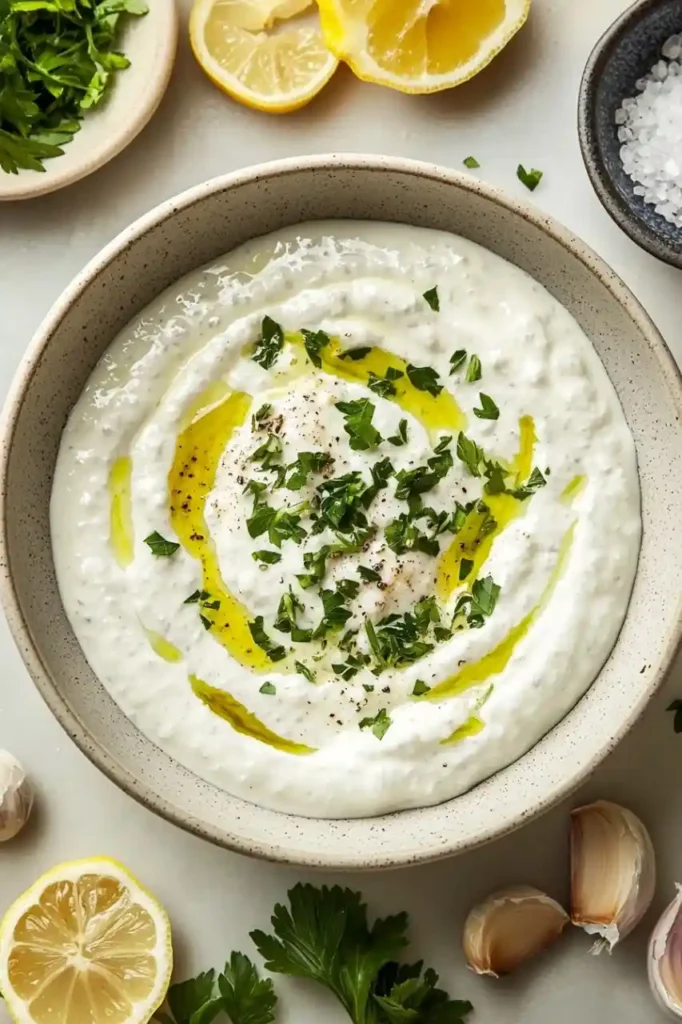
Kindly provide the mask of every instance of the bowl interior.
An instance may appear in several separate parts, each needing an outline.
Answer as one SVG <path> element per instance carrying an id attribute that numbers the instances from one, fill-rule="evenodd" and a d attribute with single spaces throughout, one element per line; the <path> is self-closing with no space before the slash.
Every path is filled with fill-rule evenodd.
<path id="1" fill-rule="evenodd" d="M 589 147 L 601 185 L 611 195 L 614 207 L 609 210 L 624 227 L 623 221 L 631 221 L 631 229 L 637 229 L 649 243 L 646 248 L 665 248 L 682 262 L 682 229 L 670 224 L 639 196 L 634 193 L 634 184 L 624 171 L 620 156 L 620 146 L 614 117 L 624 98 L 637 96 L 636 81 L 648 73 L 659 58 L 662 45 L 670 36 L 682 33 L 682 0 L 646 0 L 637 4 L 619 20 L 598 45 L 592 65 L 588 65 L 586 93 L 587 110 L 583 113 L 590 123 Z"/>
<path id="2" fill-rule="evenodd" d="M 682 576 L 682 548 L 675 534 L 682 515 L 682 440 L 680 384 L 674 364 L 651 322 L 617 278 L 592 254 L 541 214 L 518 208 L 478 182 L 428 165 L 361 157 L 315 158 L 261 167 L 201 186 L 149 214 L 108 247 L 70 287 L 31 345 L 4 414 L 0 548 L 5 601 L 12 629 L 29 668 L 46 701 L 78 745 L 116 782 L 158 812 L 208 838 L 240 851 L 306 864 L 350 868 L 396 865 L 438 857 L 478 844 L 515 827 L 564 796 L 596 764 L 632 724 L 661 679 L 676 645 L 680 627 L 679 581 Z M 143 737 L 117 707 L 87 665 L 66 618 L 57 589 L 50 545 L 49 504 L 54 464 L 63 425 L 91 370 L 116 333 L 164 288 L 184 274 L 253 237 L 304 220 L 335 217 L 399 221 L 461 233 L 527 270 L 565 304 L 593 341 L 617 389 L 637 445 L 643 498 L 644 541 L 630 609 L 617 645 L 597 681 L 569 715 L 523 758 L 466 794 L 441 806 L 352 821 L 325 821 L 284 816 L 237 799 L 190 773 Z"/>

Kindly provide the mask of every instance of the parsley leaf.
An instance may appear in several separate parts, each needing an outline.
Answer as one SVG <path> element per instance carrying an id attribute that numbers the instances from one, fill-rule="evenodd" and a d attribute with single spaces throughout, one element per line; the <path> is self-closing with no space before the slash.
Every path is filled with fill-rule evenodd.
<path id="1" fill-rule="evenodd" d="M 282 452 L 282 442 L 280 438 L 273 433 L 269 433 L 266 440 L 250 455 L 248 461 L 260 463 L 260 468 L 264 471 L 271 471 L 278 468 L 281 462 Z"/>
<path id="2" fill-rule="evenodd" d="M 372 352 L 372 348 L 368 346 L 361 346 L 359 347 L 349 348 L 340 353 L 339 357 L 343 360 L 359 361 L 363 359 Z"/>
<path id="3" fill-rule="evenodd" d="M 479 393 L 479 399 L 481 404 L 481 408 L 474 408 L 473 411 L 476 416 L 481 419 L 497 420 L 499 417 L 499 409 L 493 399 L 485 393 Z"/>
<path id="4" fill-rule="evenodd" d="M 469 169 L 476 169 L 480 168 L 480 164 L 474 156 L 468 156 L 463 160 L 463 164 Z"/>
<path id="5" fill-rule="evenodd" d="M 272 404 L 266 403 L 261 405 L 252 418 L 252 429 L 260 429 L 262 425 L 269 417 L 272 411 Z"/>
<path id="6" fill-rule="evenodd" d="M 479 612 L 484 616 L 490 616 L 494 610 L 498 598 L 502 588 L 494 582 L 493 577 L 489 575 L 483 579 L 474 581 L 471 592 L 472 600 L 472 610 L 474 613 Z"/>
<path id="7" fill-rule="evenodd" d="M 452 438 L 444 438 L 435 449 L 434 456 L 427 460 L 427 467 L 419 466 L 412 470 L 400 470 L 396 476 L 397 485 L 395 495 L 398 500 L 406 500 L 412 513 L 421 507 L 421 495 L 433 489 L 447 474 L 454 465 L 453 458 L 446 446 Z"/>
<path id="8" fill-rule="evenodd" d="M 482 365 L 478 355 L 473 354 L 470 359 L 467 369 L 466 376 L 466 382 L 471 383 L 480 380 L 482 376 Z"/>
<path id="9" fill-rule="evenodd" d="M 395 386 L 394 381 L 404 376 L 403 372 L 393 367 L 388 367 L 385 375 L 381 377 L 370 371 L 368 377 L 368 388 L 382 397 L 388 398 L 396 395 L 397 391 Z"/>
<path id="10" fill-rule="evenodd" d="M 535 467 L 526 483 L 522 485 L 518 488 L 511 492 L 514 496 L 520 500 L 524 500 L 529 497 L 540 488 L 546 486 L 546 479 L 539 468 Z"/>
<path id="11" fill-rule="evenodd" d="M 381 582 L 382 577 L 378 572 L 371 568 L 360 565 L 357 569 L 358 573 L 364 581 L 369 583 L 374 582 Z"/>
<path id="12" fill-rule="evenodd" d="M 179 543 L 170 541 L 164 538 L 158 531 L 154 531 L 143 540 L 148 546 L 154 556 L 161 557 L 168 557 L 173 555 L 180 547 Z"/>
<path id="13" fill-rule="evenodd" d="M 337 632 L 344 627 L 352 613 L 346 606 L 346 600 L 350 597 L 356 596 L 357 590 L 353 593 L 349 591 L 346 585 L 352 583 L 359 589 L 359 584 L 354 581 L 342 581 L 337 584 L 336 590 L 321 589 L 320 596 L 323 606 L 323 616 L 319 624 L 312 633 L 312 639 L 320 639 L 330 632 Z"/>
<path id="14" fill-rule="evenodd" d="M 233 952 L 222 973 L 216 979 L 216 972 L 212 970 L 170 987 L 167 997 L 167 1003 L 173 1018 L 157 1010 L 153 1018 L 165 1024 L 210 1024 L 222 1011 L 227 1014 L 232 1024 L 270 1024 L 274 1019 L 277 1000 L 271 979 L 261 980 L 255 965 L 243 953 Z"/>
<path id="15" fill-rule="evenodd" d="M 377 447 L 383 440 L 379 432 L 372 424 L 375 407 L 368 399 L 360 399 L 352 401 L 344 401 L 335 403 L 336 407 L 345 417 L 345 430 L 350 439 L 349 444 L 352 449 L 362 451 Z"/>
<path id="16" fill-rule="evenodd" d="M 265 369 L 270 369 L 277 359 L 284 345 L 284 333 L 282 327 L 269 316 L 265 316 L 262 321 L 261 330 L 261 335 L 256 344 L 251 358 Z"/>
<path id="17" fill-rule="evenodd" d="M 274 662 L 282 660 L 287 654 L 284 647 L 273 642 L 265 631 L 263 616 L 257 616 L 254 621 L 248 623 L 249 630 L 254 641 L 266 654 L 270 660 Z"/>
<path id="18" fill-rule="evenodd" d="M 361 501 L 364 508 L 368 509 L 379 492 L 387 486 L 387 482 L 394 475 L 394 468 L 389 458 L 384 458 L 373 465 L 370 470 L 372 479 L 372 484 L 367 487 L 362 496 Z"/>
<path id="19" fill-rule="evenodd" d="M 259 689 L 259 693 L 266 695 L 276 695 L 276 688 L 274 684 L 266 680 Z"/>
<path id="20" fill-rule="evenodd" d="M 216 972 L 211 970 L 201 973 L 194 978 L 172 985 L 169 989 L 167 995 L 167 1002 L 176 1024 L 189 1024 L 190 1018 L 204 1007 L 212 998 L 214 990 Z"/>
<path id="21" fill-rule="evenodd" d="M 308 551 L 304 553 L 303 558 L 304 567 L 309 571 L 304 574 L 297 574 L 297 578 L 301 587 L 307 589 L 316 584 L 321 582 L 324 577 L 326 568 L 326 562 L 329 552 L 329 546 L 325 545 L 317 551 Z"/>
<path id="22" fill-rule="evenodd" d="M 361 720 L 359 724 L 359 729 L 371 728 L 374 735 L 378 740 L 381 740 L 392 723 L 392 721 L 385 708 L 381 708 L 374 717 L 366 717 Z"/>
<path id="23" fill-rule="evenodd" d="M 430 691 L 431 687 L 421 680 L 416 680 L 412 691 L 412 695 L 417 697 L 421 696 Z"/>
<path id="24" fill-rule="evenodd" d="M 295 667 L 309 682 L 314 683 L 315 681 L 315 674 L 308 666 L 303 663 L 299 661 L 295 661 Z"/>
<path id="25" fill-rule="evenodd" d="M 307 354 L 311 361 L 316 367 L 320 368 L 322 363 L 320 354 L 325 347 L 329 345 L 330 341 L 329 335 L 320 330 L 316 331 L 312 331 L 303 329 L 301 332 L 304 340 L 304 346 Z"/>
<path id="26" fill-rule="evenodd" d="M 466 437 L 464 433 L 460 431 L 457 442 L 456 451 L 457 456 L 467 467 L 472 475 L 479 477 L 481 476 L 481 471 L 480 466 L 484 459 L 484 451 L 474 441 Z"/>
<path id="27" fill-rule="evenodd" d="M 252 552 L 252 557 L 255 561 L 270 565 L 278 563 L 282 557 L 281 552 L 263 549 Z"/>
<path id="28" fill-rule="evenodd" d="M 451 367 L 450 371 L 450 375 L 454 374 L 459 369 L 460 369 L 467 359 L 467 351 L 464 349 L 458 349 L 451 355 L 450 360 Z"/>
<path id="29" fill-rule="evenodd" d="M 459 571 L 459 580 L 464 581 L 470 574 L 474 564 L 472 560 L 467 558 L 463 558 L 460 560 Z"/>
<path id="30" fill-rule="evenodd" d="M 543 177 L 543 172 L 536 169 L 527 170 L 519 163 L 517 170 L 517 177 L 531 192 L 536 189 Z"/>
<path id="31" fill-rule="evenodd" d="M 397 447 L 402 446 L 406 444 L 408 435 L 407 432 L 408 423 L 407 419 L 401 419 L 399 425 L 398 434 L 387 438 L 388 442 Z"/>
<path id="32" fill-rule="evenodd" d="M 418 367 L 408 363 L 406 370 L 409 381 L 418 390 L 426 391 L 436 398 L 443 389 L 443 385 L 439 383 L 439 377 L 436 371 L 431 367 Z"/>
<path id="33" fill-rule="evenodd" d="M 439 297 L 437 287 L 434 287 L 423 293 L 423 297 L 431 308 L 433 310 L 437 312 L 440 310 Z"/>
<path id="34" fill-rule="evenodd" d="M 187 604 L 193 604 L 206 601 L 210 598 L 210 592 L 203 590 L 196 590 L 182 603 Z"/>
<path id="35" fill-rule="evenodd" d="M 292 490 L 299 490 L 307 483 L 309 476 L 313 473 L 318 473 L 333 464 L 333 457 L 325 452 L 304 452 L 299 453 L 295 462 L 287 466 L 287 474 L 283 486 Z"/>

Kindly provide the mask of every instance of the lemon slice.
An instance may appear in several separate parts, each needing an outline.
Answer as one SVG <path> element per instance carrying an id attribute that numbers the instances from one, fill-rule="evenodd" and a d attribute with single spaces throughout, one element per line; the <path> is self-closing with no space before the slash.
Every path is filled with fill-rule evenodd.
<path id="1" fill-rule="evenodd" d="M 530 8 L 530 0 L 318 0 L 325 41 L 335 55 L 347 62 L 359 78 L 410 93 L 429 93 L 453 87 L 471 78 L 490 62 L 524 24 Z"/>
<path id="2" fill-rule="evenodd" d="M 24 1024 L 146 1024 L 165 996 L 172 969 L 171 929 L 165 911 L 122 865 L 108 858 L 98 857 L 61 864 L 45 874 L 9 908 L 0 926 L 0 989 L 15 1023 Z"/>
<path id="3" fill-rule="evenodd" d="M 318 94 L 336 70 L 338 61 L 325 45 L 317 17 L 313 21 L 300 15 L 315 14 L 314 0 L 195 0 L 190 19 L 190 38 L 193 51 L 202 68 L 217 86 L 243 104 L 269 113 L 285 113 L 302 107 Z"/>

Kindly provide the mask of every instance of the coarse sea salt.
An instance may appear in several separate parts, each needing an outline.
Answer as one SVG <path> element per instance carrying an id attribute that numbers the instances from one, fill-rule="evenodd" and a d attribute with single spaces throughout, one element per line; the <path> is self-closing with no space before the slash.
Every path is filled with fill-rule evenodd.
<path id="1" fill-rule="evenodd" d="M 615 115 L 619 140 L 622 144 L 620 154 L 625 172 L 635 183 L 634 192 L 670 223 L 682 229 L 682 34 L 671 36 L 661 48 L 661 57 L 646 76 L 636 82 L 638 95 L 624 100 Z"/>

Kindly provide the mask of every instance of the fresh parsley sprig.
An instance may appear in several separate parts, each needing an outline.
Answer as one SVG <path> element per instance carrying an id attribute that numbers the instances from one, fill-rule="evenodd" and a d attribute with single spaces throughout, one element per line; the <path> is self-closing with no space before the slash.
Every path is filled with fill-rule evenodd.
<path id="1" fill-rule="evenodd" d="M 221 973 L 217 975 L 215 970 L 204 972 L 191 979 L 171 986 L 167 995 L 167 1004 L 170 1012 L 157 1011 L 153 1019 L 165 1024 L 210 1024 L 221 1014 L 225 1012 L 232 1024 L 271 1024 L 275 1019 L 275 1011 L 277 1000 L 272 981 L 260 978 L 256 967 L 247 956 L 239 952 L 233 952 Z"/>
<path id="2" fill-rule="evenodd" d="M 262 319 L 261 334 L 255 345 L 252 356 L 253 360 L 266 369 L 270 369 L 277 359 L 284 345 L 284 332 L 281 325 L 267 315 Z"/>

